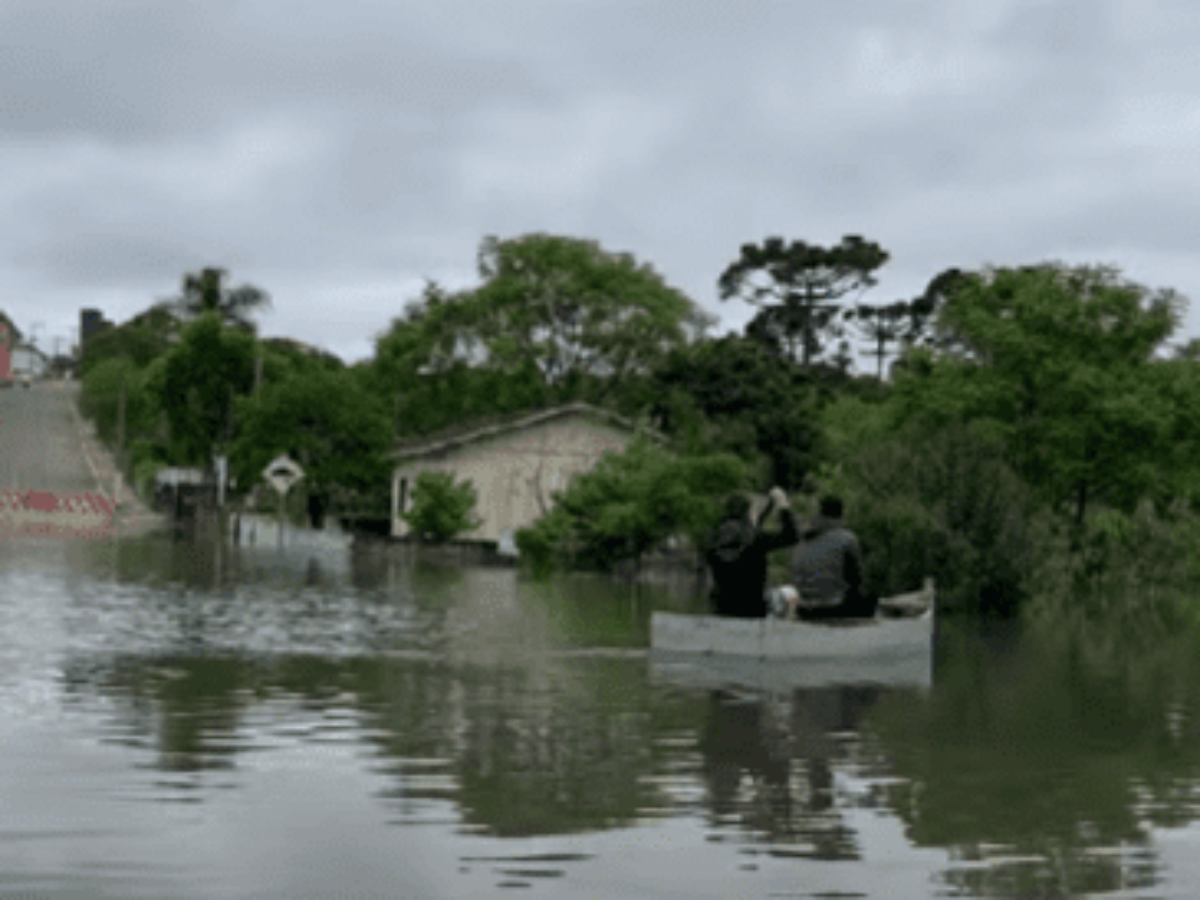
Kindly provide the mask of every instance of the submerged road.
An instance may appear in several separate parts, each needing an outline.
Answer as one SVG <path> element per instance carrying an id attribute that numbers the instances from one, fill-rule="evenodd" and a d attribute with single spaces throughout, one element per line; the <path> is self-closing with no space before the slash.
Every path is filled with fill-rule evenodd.
<path id="1" fill-rule="evenodd" d="M 126 532 L 160 524 L 160 518 L 148 510 L 126 486 L 120 484 L 113 461 L 80 418 L 75 405 L 79 387 L 77 382 L 48 381 L 36 383 L 27 389 L 18 386 L 0 390 L 0 520 L 0 526 L 27 526 L 31 519 L 69 529 L 81 525 L 79 517 L 85 505 L 94 520 L 98 510 L 118 509 L 117 520 Z M 59 503 L 57 510 L 51 498 L 72 498 L 71 504 Z"/>

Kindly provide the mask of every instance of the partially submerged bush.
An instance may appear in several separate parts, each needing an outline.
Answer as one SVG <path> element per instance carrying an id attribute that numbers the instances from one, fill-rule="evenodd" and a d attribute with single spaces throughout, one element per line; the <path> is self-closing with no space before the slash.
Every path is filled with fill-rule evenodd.
<path id="1" fill-rule="evenodd" d="M 1044 543 L 1039 536 L 1043 525 L 1031 492 L 1006 463 L 1002 443 L 979 429 L 956 424 L 932 435 L 906 433 L 875 444 L 860 444 L 835 467 L 826 466 L 817 478 L 824 488 L 840 493 L 846 501 L 848 522 L 863 542 L 868 590 L 889 594 L 914 589 L 926 574 L 936 575 L 942 602 L 965 611 L 1011 613 L 1032 588 L 1031 577 Z"/>
<path id="2" fill-rule="evenodd" d="M 744 483 L 745 469 L 740 460 L 730 455 L 676 456 L 647 440 L 639 438 L 622 454 L 607 453 L 593 470 L 576 476 L 566 491 L 554 494 L 558 505 L 529 528 L 517 532 L 518 548 L 539 566 L 555 564 L 611 570 L 622 561 L 640 559 L 644 554 L 658 548 L 670 537 L 684 534 L 695 542 L 715 524 L 718 517 L 717 498 Z"/>
<path id="3" fill-rule="evenodd" d="M 1185 501 L 1176 501 L 1161 511 L 1145 499 L 1131 515 L 1107 508 L 1095 509 L 1079 529 L 1062 529 L 1057 539 L 1053 565 L 1042 569 L 1037 600 L 1030 612 L 1035 619 L 1064 618 L 1100 619 L 1125 623 L 1125 627 L 1160 632 L 1200 623 L 1200 517 L 1191 511 Z"/>
<path id="4" fill-rule="evenodd" d="M 400 515 L 421 539 L 434 543 L 442 543 L 462 533 L 478 527 L 480 522 L 473 514 L 477 498 L 475 489 L 469 480 L 457 484 L 452 475 L 445 472 L 421 472 L 417 477 L 414 487 L 412 508 Z"/>

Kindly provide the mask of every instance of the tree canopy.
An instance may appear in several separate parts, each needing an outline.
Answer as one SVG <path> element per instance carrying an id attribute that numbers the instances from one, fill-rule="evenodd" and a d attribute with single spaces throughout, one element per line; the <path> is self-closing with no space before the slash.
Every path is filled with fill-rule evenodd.
<path id="1" fill-rule="evenodd" d="M 339 503 L 344 507 L 364 508 L 370 506 L 372 496 L 382 496 L 389 469 L 386 455 L 393 442 L 390 411 L 375 397 L 356 388 L 352 377 L 345 371 L 316 367 L 264 386 L 257 395 L 242 398 L 237 405 L 238 431 L 232 454 L 233 469 L 242 484 L 259 482 L 263 468 L 276 456 L 285 452 L 305 468 L 305 484 L 311 496 L 319 497 L 322 504 Z"/>
<path id="2" fill-rule="evenodd" d="M 146 388 L 168 420 L 171 458 L 190 464 L 209 465 L 212 455 L 226 452 L 234 434 L 234 399 L 249 392 L 253 388 L 255 343 L 253 337 L 241 330 L 224 327 L 216 313 L 210 311 L 183 329 L 179 342 L 150 365 L 147 372 Z"/>
<path id="3" fill-rule="evenodd" d="M 250 285 L 242 285 L 232 289 L 227 286 L 228 272 L 223 268 L 208 267 L 196 272 L 189 272 L 183 276 L 180 295 L 171 302 L 186 318 L 194 318 L 208 312 L 216 312 L 224 323 L 249 331 L 254 331 L 252 315 L 271 305 L 269 295 L 260 288 Z"/>
<path id="4" fill-rule="evenodd" d="M 897 407 L 905 418 L 930 422 L 985 419 L 1005 438 L 1018 472 L 1057 509 L 1070 504 L 1080 522 L 1091 499 L 1102 499 L 1121 509 L 1131 509 L 1139 497 L 1156 490 L 1156 457 L 1165 451 L 1174 415 L 1170 404 L 1146 374 L 1153 357 L 1180 322 L 1181 298 L 1172 291 L 1153 291 L 1123 279 L 1114 268 L 1048 264 L 1011 269 L 996 269 L 961 277 L 938 315 L 937 328 L 950 347 L 938 353 L 919 352 L 897 382 Z"/>
<path id="5" fill-rule="evenodd" d="M 120 325 L 105 329 L 89 339 L 80 364 L 80 375 L 86 375 L 93 367 L 102 362 L 120 357 L 126 358 L 136 365 L 144 367 L 168 350 L 178 338 L 181 324 L 168 303 L 158 303 Z"/>
<path id="6" fill-rule="evenodd" d="M 677 349 L 663 358 L 654 370 L 650 412 L 666 433 L 681 436 L 684 446 L 694 450 L 706 448 L 734 453 L 748 462 L 758 456 L 769 463 L 770 473 L 763 472 L 764 480 L 792 489 L 799 488 L 812 465 L 819 437 L 816 412 L 823 386 L 814 369 L 806 371 L 788 359 L 764 353 L 760 344 L 747 337 L 728 336 Z"/>
<path id="7" fill-rule="evenodd" d="M 508 241 L 489 236 L 482 242 L 479 255 L 480 288 L 451 294 L 431 282 L 418 302 L 411 304 L 377 342 L 374 384 L 379 392 L 399 398 L 402 431 L 414 424 L 473 414 L 479 407 L 495 409 L 497 404 L 533 405 L 585 398 L 595 401 L 619 391 L 625 382 L 647 371 L 660 356 L 702 332 L 712 321 L 691 300 L 628 255 L 606 253 L 596 242 L 535 233 Z M 441 387 L 429 387 L 427 376 L 437 377 Z"/>
<path id="8" fill-rule="evenodd" d="M 736 296 L 761 309 L 747 327 L 747 334 L 806 366 L 827 352 L 824 338 L 842 336 L 836 320 L 839 299 L 853 292 L 861 293 L 876 283 L 872 273 L 887 262 L 889 254 L 878 245 L 857 235 L 847 235 L 837 245 L 827 248 L 798 241 L 787 243 L 780 237 L 769 237 L 760 244 L 743 244 L 739 257 L 724 270 L 718 281 L 721 300 Z"/>

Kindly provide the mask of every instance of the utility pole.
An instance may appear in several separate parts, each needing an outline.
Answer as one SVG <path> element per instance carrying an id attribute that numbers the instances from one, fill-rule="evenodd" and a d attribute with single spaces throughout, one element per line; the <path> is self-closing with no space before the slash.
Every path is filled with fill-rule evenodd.
<path id="1" fill-rule="evenodd" d="M 118 403 L 118 436 L 117 445 L 115 482 L 113 496 L 115 502 L 118 498 L 121 485 L 121 468 L 124 463 L 124 451 L 126 431 L 126 377 L 122 373 Z"/>

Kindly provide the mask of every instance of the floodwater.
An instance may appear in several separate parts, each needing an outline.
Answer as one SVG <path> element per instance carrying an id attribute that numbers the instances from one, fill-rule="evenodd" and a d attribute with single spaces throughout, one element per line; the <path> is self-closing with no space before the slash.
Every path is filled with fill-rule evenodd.
<path id="1" fill-rule="evenodd" d="M 689 586 L 629 587 L 577 575 L 539 584 L 510 571 L 421 562 L 398 552 L 235 548 L 209 541 L 153 536 L 116 542 L 0 542 L 0 898 L 326 898 L 1169 897 L 1194 897 L 1200 880 L 1200 728 L 1197 656 L 1190 647 L 1159 647 L 1130 659 L 1120 646 L 946 626 L 932 689 L 839 684 L 772 694 L 699 691 L 654 676 L 644 651 L 651 608 L 690 608 Z"/>

